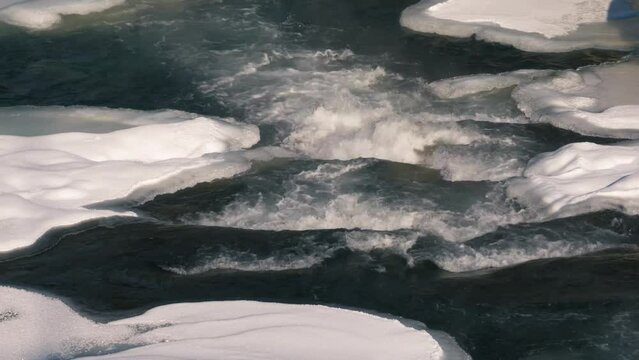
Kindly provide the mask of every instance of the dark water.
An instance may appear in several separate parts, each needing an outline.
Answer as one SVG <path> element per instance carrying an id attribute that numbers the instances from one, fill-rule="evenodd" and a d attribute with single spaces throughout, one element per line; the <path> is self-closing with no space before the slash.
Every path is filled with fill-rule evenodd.
<path id="1" fill-rule="evenodd" d="M 369 253 L 342 248 L 337 249 L 330 258 L 310 268 L 282 271 L 243 271 L 218 269 L 187 276 L 166 271 L 167 267 L 196 261 L 200 258 L 231 251 L 262 258 L 274 255 L 296 257 L 318 245 L 329 247 L 339 242 L 339 231 L 258 231 L 196 226 L 176 226 L 145 222 L 95 225 L 86 230 L 64 236 L 58 245 L 40 255 L 2 263 L 0 269 L 4 283 L 49 291 L 72 300 L 83 311 L 99 319 L 130 315 L 156 305 L 179 301 L 250 299 L 297 303 L 333 304 L 374 310 L 419 320 L 449 333 L 476 359 L 548 358 L 602 359 L 607 358 L 630 359 L 637 357 L 637 299 L 639 254 L 633 246 L 622 250 L 611 250 L 578 257 L 538 260 L 505 269 L 456 274 L 443 271 L 427 259 L 409 267 L 405 258 L 389 251 L 377 250 Z M 478 243 L 507 238 L 513 233 L 556 232 L 559 237 L 579 233 L 583 236 L 606 236 L 620 242 L 636 243 L 634 233 L 639 225 L 636 220 L 611 213 L 603 213 L 542 225 L 525 225 L 502 229 L 472 241 Z M 415 251 L 428 248 L 433 239 L 423 238 Z"/>
<path id="2" fill-rule="evenodd" d="M 258 24 L 236 24 L 238 29 L 219 26 L 212 18 L 228 16 L 230 22 L 242 16 L 240 9 L 252 9 L 265 22 L 281 31 L 288 47 L 320 50 L 348 48 L 357 54 L 374 56 L 383 65 L 407 77 L 419 76 L 432 80 L 467 74 L 500 72 L 525 68 L 571 68 L 620 58 L 623 54 L 592 50 L 561 54 L 537 54 L 520 52 L 509 47 L 475 41 L 411 34 L 398 26 L 399 13 L 414 1 L 366 0 L 332 1 L 242 1 L 212 4 L 208 1 L 170 2 L 137 1 L 152 7 L 127 16 L 114 10 L 99 19 L 116 23 L 88 23 L 94 19 L 72 19 L 81 24 L 74 23 L 52 33 L 31 33 L 13 29 L 4 29 L 0 36 L 0 105 L 89 105 L 146 109 L 170 108 L 214 115 L 226 115 L 230 112 L 211 98 L 203 99 L 193 84 L 203 76 L 198 70 L 173 61 L 170 50 L 183 44 L 192 44 L 193 48 L 205 47 L 209 50 L 240 48 L 250 46 L 267 49 L 273 40 L 255 28 Z"/>
<path id="3" fill-rule="evenodd" d="M 413 1 L 371 0 L 237 0 L 233 1 L 137 1 L 128 9 L 115 9 L 100 15 L 69 19 L 57 30 L 41 33 L 27 32 L 6 26 L 0 29 L 0 105 L 85 105 L 142 109 L 170 108 L 217 116 L 229 116 L 261 126 L 262 145 L 280 145 L 320 107 L 339 116 L 379 113 L 392 121 L 425 114 L 455 116 L 453 131 L 483 138 L 474 144 L 436 142 L 419 161 L 408 165 L 397 153 L 354 153 L 341 160 L 322 160 L 324 148 L 298 148 L 300 157 L 257 164 L 248 173 L 164 195 L 144 204 L 118 204 L 139 213 L 140 218 L 106 219 L 48 233 L 35 247 L 3 256 L 0 266 L 0 283 L 45 291 L 68 299 L 83 313 L 101 321 L 140 312 L 156 305 L 184 301 L 239 299 L 326 304 L 367 309 L 415 319 L 451 335 L 475 359 L 639 359 L 639 286 L 638 218 L 608 211 L 553 221 L 541 220 L 504 195 L 504 178 L 473 178 L 465 169 L 467 163 L 479 164 L 479 173 L 506 162 L 515 177 L 532 156 L 578 141 L 608 142 L 541 125 L 484 121 L 480 114 L 510 118 L 522 116 L 506 93 L 498 92 L 457 101 L 439 101 L 423 89 L 426 82 L 460 75 L 502 72 L 524 68 L 567 69 L 621 58 L 622 52 L 583 51 L 563 54 L 534 54 L 484 42 L 412 34 L 398 27 L 399 13 Z M 373 85 L 354 85 L 374 75 L 380 79 Z M 304 131 L 299 138 L 312 141 Z"/>

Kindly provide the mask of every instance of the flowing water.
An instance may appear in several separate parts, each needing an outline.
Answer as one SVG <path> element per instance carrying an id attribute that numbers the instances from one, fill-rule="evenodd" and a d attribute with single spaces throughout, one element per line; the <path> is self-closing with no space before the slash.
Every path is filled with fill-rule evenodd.
<path id="1" fill-rule="evenodd" d="M 434 94 L 430 82 L 462 75 L 499 73 L 521 69 L 567 69 L 621 59 L 626 53 L 593 50 L 554 54 L 525 53 L 510 47 L 477 41 L 414 34 L 399 27 L 400 12 L 414 1 L 368 0 L 141 0 L 97 14 L 67 18 L 62 25 L 46 32 L 31 32 L 4 25 L 0 29 L 0 106 L 92 106 L 146 110 L 173 109 L 215 117 L 228 117 L 259 127 L 260 141 L 252 148 L 281 147 L 287 154 L 255 161 L 249 170 L 229 178 L 204 182 L 142 203 L 125 200 L 98 206 L 134 212 L 139 216 L 106 218 L 51 230 L 33 246 L 1 254 L 0 283 L 47 292 L 70 300 L 82 314 L 95 319 L 111 319 L 139 313 L 155 305 L 188 301 L 241 299 L 334 305 L 369 310 L 414 319 L 450 334 L 473 359 L 639 359 L 639 254 L 637 247 L 638 217 L 607 210 L 558 220 L 520 204 L 507 193 L 508 179 L 521 175 L 530 158 L 571 143 L 589 141 L 605 144 L 612 140 L 584 136 L 545 124 L 530 124 L 510 95 L 511 87 L 447 100 Z"/>

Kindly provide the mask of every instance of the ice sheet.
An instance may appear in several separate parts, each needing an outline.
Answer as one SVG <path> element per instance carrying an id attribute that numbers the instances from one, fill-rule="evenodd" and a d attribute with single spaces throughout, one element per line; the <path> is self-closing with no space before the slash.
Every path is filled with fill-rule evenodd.
<path id="1" fill-rule="evenodd" d="M 458 37 L 469 37 L 473 35 L 482 40 L 507 44 L 526 51 L 543 52 L 558 52 L 589 48 L 618 49 L 628 49 L 639 44 L 639 23 L 637 19 L 639 12 L 635 3 L 622 0 L 487 0 L 483 1 L 467 0 L 424 0 L 407 8 L 402 14 L 400 22 L 404 27 L 419 32 Z"/>
<path id="2" fill-rule="evenodd" d="M 9 358 L 31 360 L 52 357 L 94 359 L 274 359 L 309 360 L 342 359 L 453 360 L 470 359 L 452 341 L 440 344 L 422 325 L 413 321 L 408 325 L 396 319 L 380 317 L 361 312 L 315 305 L 296 305 L 242 301 L 183 303 L 161 306 L 150 310 L 142 315 L 105 324 L 96 323 L 79 315 L 59 300 L 32 292 L 0 286 L 0 336 L 3 340 L 3 354 Z M 64 331 L 51 331 L 54 327 Z"/>
<path id="3" fill-rule="evenodd" d="M 144 199 L 159 193 L 173 191 L 200 182 L 233 175 L 249 167 L 247 160 L 241 157 L 227 156 L 229 152 L 249 147 L 259 141 L 259 130 L 254 126 L 241 124 L 226 120 L 200 117 L 175 123 L 144 125 L 100 134 L 90 133 L 59 133 L 32 137 L 0 135 L 0 215 L 0 252 L 30 245 L 52 227 L 68 225 L 99 217 L 130 214 L 103 210 L 87 209 L 86 206 L 129 196 Z"/>

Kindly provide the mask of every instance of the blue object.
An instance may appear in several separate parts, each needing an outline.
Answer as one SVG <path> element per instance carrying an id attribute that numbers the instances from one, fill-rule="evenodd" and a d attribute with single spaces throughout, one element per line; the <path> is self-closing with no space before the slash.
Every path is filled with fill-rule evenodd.
<path id="1" fill-rule="evenodd" d="M 608 12 L 608 20 L 618 20 L 630 18 L 639 16 L 639 4 L 634 0 L 613 0 L 610 4 Z"/>

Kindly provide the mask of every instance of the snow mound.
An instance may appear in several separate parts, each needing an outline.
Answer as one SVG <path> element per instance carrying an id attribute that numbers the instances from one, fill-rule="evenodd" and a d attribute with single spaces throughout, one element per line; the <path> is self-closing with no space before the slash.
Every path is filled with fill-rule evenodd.
<path id="1" fill-rule="evenodd" d="M 30 245 L 51 228 L 73 224 L 90 219 L 107 216 L 133 214 L 85 208 L 92 204 L 129 197 L 146 199 L 163 192 L 170 192 L 200 182 L 233 175 L 248 168 L 249 164 L 246 158 L 235 156 L 230 152 L 249 147 L 259 141 L 259 130 L 254 126 L 241 124 L 226 120 L 199 117 L 175 123 L 144 125 L 103 133 L 58 133 L 33 137 L 0 135 L 0 206 L 0 251 L 6 251 Z M 54 116 L 50 121 L 55 122 L 58 118 Z"/>
<path id="2" fill-rule="evenodd" d="M 627 61 L 618 63 L 585 67 L 575 71 L 566 71 L 519 86 L 513 93 L 513 97 L 517 102 L 520 109 L 534 122 L 546 122 L 555 126 L 587 135 L 615 138 L 630 139 L 639 138 L 639 71 L 639 60 L 632 59 Z"/>
<path id="3" fill-rule="evenodd" d="M 295 305 L 241 301 L 181 303 L 157 307 L 142 315 L 105 324 L 96 323 L 79 315 L 59 300 L 28 291 L 0 286 L 0 335 L 3 339 L 3 355 L 16 359 L 67 358 L 102 359 L 282 359 L 301 360 L 350 359 L 444 360 L 469 359 L 452 341 L 446 341 L 444 336 L 436 335 L 440 342 L 430 335 L 421 324 L 414 322 L 408 326 L 396 319 L 384 318 L 360 312 L 315 305 Z M 51 331 L 54 327 L 64 331 Z"/>
<path id="4" fill-rule="evenodd" d="M 540 210 L 553 217 L 563 217 L 606 209 L 613 209 L 632 214 L 639 214 L 639 143 L 634 142 L 618 145 L 600 145 L 592 143 L 576 143 L 565 146 L 554 152 L 543 154 L 532 160 L 524 173 L 524 177 L 511 182 L 508 189 L 509 195 L 530 206 Z"/>

